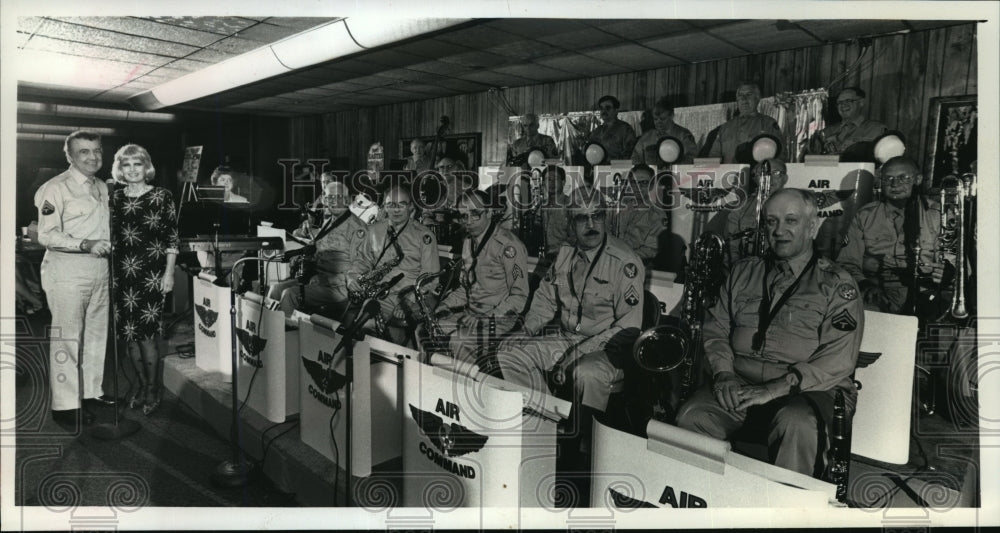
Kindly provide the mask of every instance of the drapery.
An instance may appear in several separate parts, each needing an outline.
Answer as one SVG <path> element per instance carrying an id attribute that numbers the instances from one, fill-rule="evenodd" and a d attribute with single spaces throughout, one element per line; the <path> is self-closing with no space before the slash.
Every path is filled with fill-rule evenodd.
<path id="1" fill-rule="evenodd" d="M 783 143 L 788 148 L 786 158 L 789 162 L 803 160 L 805 148 L 812 137 L 824 127 L 823 109 L 827 99 L 826 89 L 803 91 L 797 94 L 785 93 L 762 99 L 758 106 L 758 111 L 775 119 L 784 135 Z M 574 152 L 581 152 L 591 132 L 600 125 L 599 113 L 595 111 L 580 111 L 564 113 L 539 115 L 539 133 L 551 136 L 560 150 L 563 161 L 569 165 Z M 673 121 L 691 131 L 700 148 L 704 145 L 707 135 L 714 129 L 734 116 L 737 109 L 735 101 L 713 104 L 675 108 Z M 640 125 L 643 111 L 620 111 L 618 118 L 632 126 L 638 138 L 642 132 Z M 512 143 L 523 134 L 520 116 L 509 116 L 507 142 Z"/>

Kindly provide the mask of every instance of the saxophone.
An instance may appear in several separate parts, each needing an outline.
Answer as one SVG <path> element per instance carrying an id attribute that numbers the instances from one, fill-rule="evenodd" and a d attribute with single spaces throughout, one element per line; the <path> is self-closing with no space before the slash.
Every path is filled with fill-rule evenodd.
<path id="1" fill-rule="evenodd" d="M 440 271 L 433 273 L 425 273 L 418 277 L 414 285 L 416 302 L 422 315 L 426 332 L 430 346 L 430 350 L 421 350 L 429 353 L 431 350 L 443 351 L 450 356 L 446 336 L 432 310 L 428 308 L 423 291 L 423 286 L 429 281 L 436 278 L 441 278 L 450 273 L 462 269 L 463 261 L 461 257 L 454 259 Z"/>
<path id="2" fill-rule="evenodd" d="M 403 252 L 398 242 L 398 235 L 393 227 L 389 226 L 388 233 L 388 237 L 395 253 L 395 257 L 383 264 L 377 266 L 367 273 L 358 278 L 359 290 L 349 290 L 348 295 L 352 304 L 358 305 L 369 299 L 376 298 L 384 298 L 385 284 L 382 280 L 391 270 L 400 264 L 404 256 Z"/>

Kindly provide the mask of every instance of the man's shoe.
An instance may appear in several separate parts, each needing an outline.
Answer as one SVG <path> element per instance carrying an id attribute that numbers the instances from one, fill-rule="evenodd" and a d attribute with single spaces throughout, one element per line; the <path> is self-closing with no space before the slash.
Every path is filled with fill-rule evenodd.
<path id="1" fill-rule="evenodd" d="M 104 394 L 97 398 L 86 400 L 87 401 L 95 402 L 101 405 L 106 406 L 113 406 L 117 403 L 123 400 L 108 394 Z"/>
<path id="2" fill-rule="evenodd" d="M 66 429 L 75 429 L 77 424 L 90 425 L 96 421 L 96 416 L 87 410 L 75 409 L 70 410 L 52 410 L 52 417 L 55 422 Z"/>

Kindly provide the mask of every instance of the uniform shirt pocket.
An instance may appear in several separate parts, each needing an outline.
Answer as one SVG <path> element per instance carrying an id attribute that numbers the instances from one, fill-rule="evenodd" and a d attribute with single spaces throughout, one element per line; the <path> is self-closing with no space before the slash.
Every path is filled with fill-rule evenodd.
<path id="1" fill-rule="evenodd" d="M 64 205 L 63 216 L 64 223 L 68 222 L 74 219 L 86 216 L 97 208 L 96 201 L 88 197 L 79 197 L 66 200 Z"/>
<path id="2" fill-rule="evenodd" d="M 756 327 L 758 323 L 758 318 L 762 297 L 758 294 L 735 294 L 733 298 L 732 313 L 735 318 L 736 325 L 743 327 Z"/>
<path id="3" fill-rule="evenodd" d="M 804 336 L 815 336 L 818 332 L 824 317 L 824 310 L 819 303 L 811 301 L 806 301 L 799 299 L 791 299 L 785 303 L 784 307 L 779 314 L 781 322 L 791 329 L 804 334 Z"/>

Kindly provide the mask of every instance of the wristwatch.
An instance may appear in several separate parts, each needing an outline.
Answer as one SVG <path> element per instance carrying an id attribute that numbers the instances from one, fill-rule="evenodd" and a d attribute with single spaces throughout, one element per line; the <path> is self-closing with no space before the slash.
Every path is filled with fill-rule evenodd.
<path id="1" fill-rule="evenodd" d="M 89 242 L 89 240 L 88 239 L 84 239 L 80 242 L 79 247 L 79 249 L 84 252 L 88 252 L 88 250 L 86 246 Z"/>

